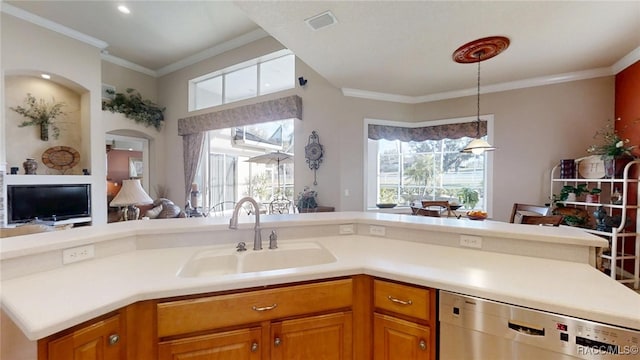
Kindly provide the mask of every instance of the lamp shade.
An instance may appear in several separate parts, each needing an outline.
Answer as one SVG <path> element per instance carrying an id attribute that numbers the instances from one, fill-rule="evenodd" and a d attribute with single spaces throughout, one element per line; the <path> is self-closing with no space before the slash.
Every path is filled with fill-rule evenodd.
<path id="1" fill-rule="evenodd" d="M 481 138 L 477 138 L 473 140 L 460 152 L 468 153 L 472 153 L 476 155 L 480 155 L 486 151 L 491 151 L 496 149 L 497 148 L 491 145 L 485 140 Z"/>
<path id="2" fill-rule="evenodd" d="M 109 205 L 113 207 L 125 206 L 141 204 L 150 204 L 154 202 L 145 191 L 142 187 L 139 179 L 127 179 L 129 180 L 124 180 L 121 188 L 117 195 L 114 198 Z"/>

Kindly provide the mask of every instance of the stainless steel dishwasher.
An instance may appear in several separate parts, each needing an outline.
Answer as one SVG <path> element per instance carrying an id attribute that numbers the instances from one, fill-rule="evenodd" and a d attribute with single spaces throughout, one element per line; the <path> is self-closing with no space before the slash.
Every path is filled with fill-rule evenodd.
<path id="1" fill-rule="evenodd" d="M 556 314 L 444 291 L 439 292 L 439 360 L 573 360 L 577 359 L 600 360 L 617 359 L 635 360 L 640 359 L 640 329 L 632 330 Z"/>

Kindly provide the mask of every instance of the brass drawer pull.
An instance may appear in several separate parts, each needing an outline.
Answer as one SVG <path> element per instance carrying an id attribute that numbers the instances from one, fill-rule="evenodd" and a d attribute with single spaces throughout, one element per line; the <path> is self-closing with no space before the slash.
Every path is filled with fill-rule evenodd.
<path id="1" fill-rule="evenodd" d="M 408 300 L 406 301 L 395 298 L 390 295 L 389 294 L 388 299 L 389 301 L 402 305 L 411 305 L 413 304 L 412 300 Z"/>
<path id="2" fill-rule="evenodd" d="M 274 304 L 270 306 L 260 307 L 256 307 L 255 305 L 251 308 L 255 311 L 259 311 L 259 312 L 272 310 L 276 308 L 277 306 L 277 304 Z"/>

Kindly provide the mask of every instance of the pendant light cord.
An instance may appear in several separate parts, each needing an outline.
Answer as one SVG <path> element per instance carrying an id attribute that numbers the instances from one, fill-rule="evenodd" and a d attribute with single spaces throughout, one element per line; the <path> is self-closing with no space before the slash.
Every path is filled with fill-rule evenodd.
<path id="1" fill-rule="evenodd" d="M 482 56 L 484 52 L 481 50 L 476 53 L 476 55 L 478 60 L 477 83 L 477 137 L 475 138 L 480 138 L 480 116 L 479 118 L 480 110 L 480 64 Z"/>

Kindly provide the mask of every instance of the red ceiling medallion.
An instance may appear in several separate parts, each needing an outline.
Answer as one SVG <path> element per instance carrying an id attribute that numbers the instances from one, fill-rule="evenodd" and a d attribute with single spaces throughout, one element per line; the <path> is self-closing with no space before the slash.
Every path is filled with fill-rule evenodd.
<path id="1" fill-rule="evenodd" d="M 509 46 L 510 42 L 507 37 L 499 36 L 492 36 L 475 40 L 465 44 L 455 50 L 452 56 L 454 61 L 460 63 L 475 63 L 479 61 L 483 61 L 491 58 L 499 54 Z"/>

